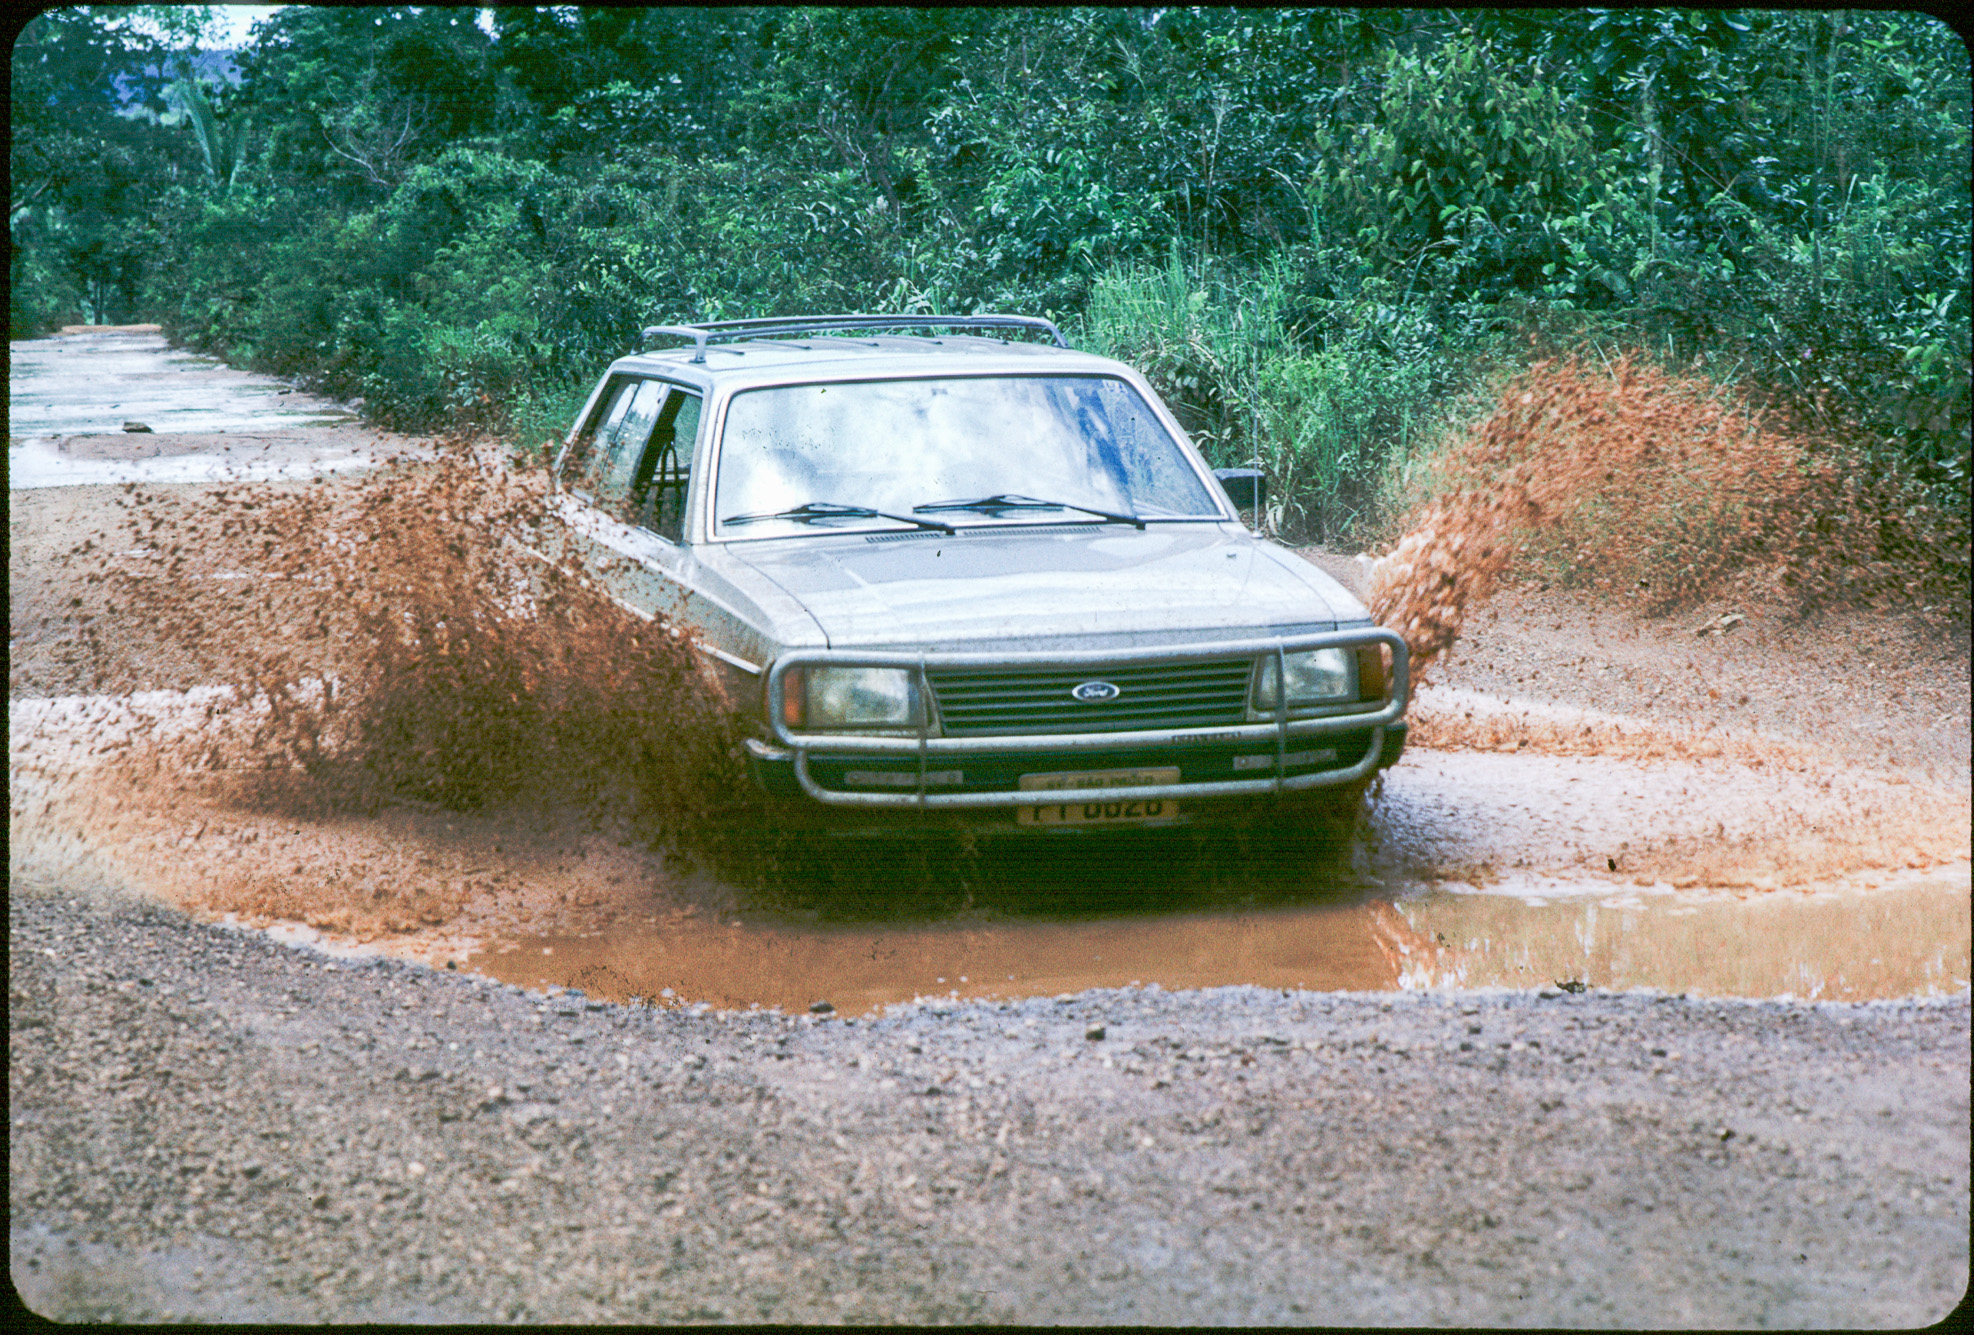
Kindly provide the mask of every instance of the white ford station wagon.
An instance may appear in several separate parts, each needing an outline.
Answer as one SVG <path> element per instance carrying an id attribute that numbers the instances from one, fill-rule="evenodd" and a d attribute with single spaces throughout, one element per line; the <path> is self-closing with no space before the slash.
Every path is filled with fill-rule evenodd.
<path id="1" fill-rule="evenodd" d="M 684 628 L 754 730 L 747 743 L 752 778 L 777 810 L 843 833 L 940 819 L 983 832 L 1039 836 L 1186 823 L 1316 805 L 1353 807 L 1369 777 L 1401 754 L 1408 664 L 1404 642 L 1318 567 L 1247 529 L 1237 507 L 1264 503 L 1258 471 L 1210 469 L 1145 379 L 1123 363 L 1069 349 L 1051 321 L 1020 316 L 894 317 L 855 315 L 651 327 L 685 345 L 617 359 L 590 396 L 556 463 L 549 559 L 595 578 L 629 612 Z"/>

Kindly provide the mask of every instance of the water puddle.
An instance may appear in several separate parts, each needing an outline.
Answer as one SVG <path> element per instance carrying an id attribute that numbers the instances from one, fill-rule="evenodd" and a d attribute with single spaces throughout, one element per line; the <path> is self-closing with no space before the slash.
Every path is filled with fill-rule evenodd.
<path id="1" fill-rule="evenodd" d="M 1661 891 L 1572 896 L 1551 901 L 1481 893 L 1437 894 L 1396 902 L 1391 911 L 1396 947 L 1403 955 L 1399 984 L 1405 987 L 1524 987 L 1566 982 L 1613 989 L 1645 988 L 1698 995 L 1854 1001 L 1949 994 L 1970 986 L 1970 890 L 1967 864 L 1889 878 L 1882 885 L 1699 896 Z"/>
<path id="2" fill-rule="evenodd" d="M 8 485 L 10 490 L 87 485 L 289 480 L 375 466 L 382 457 L 372 433 L 360 439 L 349 431 L 357 419 L 347 406 L 293 389 L 275 378 L 236 370 L 171 348 L 153 327 L 70 330 L 57 337 L 10 342 Z M 138 423 L 149 430 L 127 432 L 125 423 Z"/>
<path id="3" fill-rule="evenodd" d="M 473 952 L 463 967 L 520 986 L 569 988 L 612 1001 L 802 1011 L 821 1001 L 852 1016 L 924 997 L 1007 999 L 1137 985 L 1175 990 L 1231 985 L 1323 990 L 1570 986 L 1849 1001 L 1952 993 L 1969 985 L 1970 927 L 1968 870 L 1964 864 L 1885 885 L 1709 898 L 1667 892 L 1581 893 L 1559 901 L 1441 890 L 1345 905 L 1075 922 L 1015 921 L 873 928 L 817 927 L 743 916 L 712 922 L 676 921 L 656 930 L 619 926 L 591 933 L 517 937 Z"/>
<path id="4" fill-rule="evenodd" d="M 1393 772 L 1369 814 L 1365 844 L 1328 860 L 1243 869 L 1229 846 L 1180 840 L 1002 849 L 973 863 L 859 871 L 825 897 L 896 887 L 853 923 L 768 908 L 779 901 L 676 869 L 626 827 L 591 823 L 582 808 L 514 806 L 461 814 L 426 804 L 390 804 L 374 813 L 259 808 L 186 776 L 136 785 L 102 761 L 132 727 L 164 740 L 201 720 L 207 692 L 14 701 L 10 714 L 13 863 L 60 861 L 74 850 L 36 845 L 73 827 L 134 885 L 205 916 L 268 928 L 276 938 L 333 952 L 383 953 L 476 972 L 529 989 L 572 988 L 613 1002 L 803 1012 L 820 1001 L 853 1016 L 917 998 L 1009 999 L 1133 985 L 1174 990 L 1236 985 L 1319 991 L 1568 986 L 1847 1001 L 1954 993 L 1970 985 L 1970 890 L 1962 799 L 1863 776 L 1673 762 L 1628 766 L 1597 758 L 1419 753 Z M 939 897 L 963 883 L 972 899 L 964 910 Z M 1748 842 L 1764 822 L 1772 841 Z"/>
<path id="5" fill-rule="evenodd" d="M 1032 921 L 874 928 L 816 927 L 741 918 L 650 932 L 615 930 L 588 936 L 531 937 L 468 957 L 465 967 L 523 986 L 561 985 L 620 1002 L 636 997 L 658 1004 L 706 1002 L 723 1009 L 757 1006 L 796 1013 L 822 1000 L 853 1016 L 916 997 L 1008 998 L 1082 991 L 1089 988 L 1155 984 L 1170 990 L 1239 983 L 1317 990 L 1377 990 L 1398 986 L 1397 959 L 1368 927 L 1374 918 L 1359 906 L 1298 911 L 1076 922 Z"/>
<path id="6" fill-rule="evenodd" d="M 106 329 L 10 343 L 9 433 L 12 437 L 121 434 L 127 421 L 141 421 L 155 433 L 245 431 L 352 419 L 348 408 L 295 390 L 275 378 L 234 370 L 217 361 L 170 348 L 162 333 L 127 329 Z"/>

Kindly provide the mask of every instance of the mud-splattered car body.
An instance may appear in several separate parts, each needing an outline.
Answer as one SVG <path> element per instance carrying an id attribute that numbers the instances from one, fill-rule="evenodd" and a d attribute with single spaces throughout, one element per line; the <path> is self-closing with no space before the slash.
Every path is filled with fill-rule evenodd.
<path id="1" fill-rule="evenodd" d="M 683 627 L 757 733 L 747 743 L 753 777 L 768 797 L 844 830 L 944 814 L 978 830 L 1041 833 L 1183 823 L 1299 793 L 1350 793 L 1398 756 L 1405 735 L 1406 647 L 1332 578 L 1244 526 L 1231 493 L 1259 479 L 1211 471 L 1148 384 L 1125 364 L 1068 349 L 1051 323 L 1020 317 L 927 318 L 828 317 L 652 328 L 691 345 L 619 358 L 594 389 L 555 466 L 556 560 L 590 574 L 628 611 Z"/>

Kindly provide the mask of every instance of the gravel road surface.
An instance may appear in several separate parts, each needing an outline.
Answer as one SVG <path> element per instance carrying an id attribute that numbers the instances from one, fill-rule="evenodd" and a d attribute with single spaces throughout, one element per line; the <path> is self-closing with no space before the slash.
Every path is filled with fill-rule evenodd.
<path id="1" fill-rule="evenodd" d="M 625 849 L 527 859 L 427 817 L 262 830 L 228 810 L 223 831 L 195 813 L 123 856 L 67 828 L 28 828 L 50 774 L 105 738 L 19 729 L 51 697 L 197 687 L 217 678 L 168 628 L 121 619 L 71 548 L 125 556 L 121 486 L 143 479 L 145 517 L 162 524 L 222 475 L 355 488 L 346 466 L 410 449 L 262 379 L 176 358 L 151 333 L 101 332 L 13 346 L 10 511 L 9 1197 L 11 1276 L 30 1309 L 63 1320 L 1084 1323 L 1634 1327 L 1908 1327 L 1940 1320 L 1969 1287 L 1969 1017 L 1964 916 L 1934 922 L 1925 897 L 1885 888 L 1885 933 L 1847 932 L 1843 915 L 1791 918 L 1820 977 L 1870 979 L 1880 939 L 1931 960 L 1947 998 L 1853 1003 L 1701 999 L 1763 945 L 1759 932 L 1660 932 L 1666 975 L 1696 993 L 1092 989 L 1019 1001 L 924 1000 L 864 1017 L 622 1006 L 564 991 L 548 996 L 387 956 L 339 958 L 210 921 L 160 901 L 262 883 L 327 912 L 330 887 L 386 872 L 408 897 L 493 868 L 529 871 L 526 931 L 576 930 L 652 880 Z M 1797 620 L 1739 605 L 1656 619 L 1534 586 L 1499 592 L 1415 710 L 1415 749 L 1377 809 L 1386 862 L 1499 890 L 1538 873 L 1605 896 L 1665 880 L 1734 896 L 1831 896 L 1836 880 L 1965 871 L 1969 736 L 1966 633 L 1889 615 Z M 1660 755 L 1623 736 L 1600 753 L 1594 718 L 1547 719 L 1548 704 L 1610 713 L 1673 738 Z M 1493 939 L 1532 978 L 1560 974 L 1503 927 Z M 1695 729 L 1718 729 L 1732 757 L 1672 744 Z M 850 971 L 819 970 L 838 1006 L 858 1007 Z M 139 381 L 154 431 L 123 433 Z M 1621 903 L 1606 916 L 1599 949 L 1632 930 Z M 241 580 L 213 585 L 214 609 L 245 596 Z M 1815 765 L 1781 753 L 1767 736 L 1815 749 Z"/>
<path id="2" fill-rule="evenodd" d="M 335 961 L 112 892 L 78 895 L 73 879 L 9 897 L 12 1277 L 30 1308 L 55 1318 L 103 1320 L 1287 1323 L 1551 1326 L 1913 1326 L 1944 1317 L 1966 1292 L 1969 1254 L 1969 1000 L 1814 1005 L 1589 993 L 1326 994 L 1229 988 L 1187 993 L 1103 991 L 1016 1003 L 922 1003 L 873 1019 L 654 1010 L 534 993 L 382 958 Z"/>

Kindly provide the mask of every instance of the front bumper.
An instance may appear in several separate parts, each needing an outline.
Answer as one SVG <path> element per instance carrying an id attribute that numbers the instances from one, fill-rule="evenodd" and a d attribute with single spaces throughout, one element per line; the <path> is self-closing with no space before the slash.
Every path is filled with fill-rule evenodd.
<path id="1" fill-rule="evenodd" d="M 1405 643 L 1392 631 L 1373 627 L 1298 636 L 1219 642 L 1148 654 L 1142 652 L 1062 654 L 904 654 L 801 651 L 782 656 L 770 669 L 765 689 L 776 740 L 748 739 L 749 762 L 758 783 L 772 796 L 805 797 L 831 807 L 936 812 L 990 812 L 1049 802 L 1048 791 L 1019 788 L 1021 775 L 1076 770 L 1177 768 L 1179 782 L 1075 788 L 1076 801 L 1096 803 L 1252 798 L 1352 784 L 1397 760 L 1407 729 L 1402 717 L 1409 681 Z M 910 668 L 916 672 L 922 698 L 931 698 L 926 672 L 943 668 L 1069 668 L 1099 674 L 1108 668 L 1172 664 L 1243 656 L 1284 655 L 1309 649 L 1387 644 L 1393 653 L 1389 697 L 1381 707 L 1293 719 L 1284 699 L 1272 721 L 1217 727 L 957 737 L 934 736 L 929 722 L 914 736 L 794 734 L 781 721 L 784 675 L 794 667 L 835 664 Z"/>

